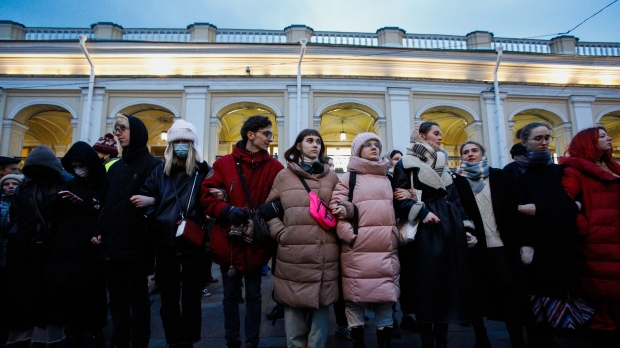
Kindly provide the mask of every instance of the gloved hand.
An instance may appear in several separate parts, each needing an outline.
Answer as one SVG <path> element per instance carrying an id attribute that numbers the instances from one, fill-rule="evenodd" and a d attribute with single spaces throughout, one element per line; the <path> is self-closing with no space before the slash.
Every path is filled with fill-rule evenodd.
<path id="1" fill-rule="evenodd" d="M 477 243 L 477 239 L 475 236 L 468 232 L 466 232 L 467 240 L 467 244 L 469 249 L 470 248 L 474 247 Z"/>
<path id="2" fill-rule="evenodd" d="M 240 208 L 230 205 L 228 205 L 221 211 L 220 216 L 227 220 L 230 224 L 238 226 L 246 224 L 249 218 L 249 212 L 246 210 L 248 209 Z"/>
<path id="3" fill-rule="evenodd" d="M 272 202 L 263 204 L 264 205 L 259 206 L 258 211 L 265 221 L 268 221 L 274 218 L 279 217 L 282 221 L 284 213 L 280 200 L 277 200 Z"/>
<path id="4" fill-rule="evenodd" d="M 529 246 L 524 246 L 520 248 L 520 253 L 521 259 L 523 264 L 528 265 L 533 261 L 534 252 L 534 248 Z"/>

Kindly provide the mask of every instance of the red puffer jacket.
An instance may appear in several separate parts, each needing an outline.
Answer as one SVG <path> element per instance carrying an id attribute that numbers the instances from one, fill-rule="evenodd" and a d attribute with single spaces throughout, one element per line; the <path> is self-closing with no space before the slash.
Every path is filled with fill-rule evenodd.
<path id="1" fill-rule="evenodd" d="M 562 183 L 569 196 L 582 203 L 582 208 L 577 217 L 577 223 L 580 235 L 580 271 L 581 285 L 586 293 L 599 299 L 608 300 L 620 300 L 620 178 L 584 159 L 573 157 L 561 157 L 559 163 L 565 167 Z M 620 165 L 612 161 L 609 169 L 613 172 L 620 174 Z"/>
<path id="2" fill-rule="evenodd" d="M 264 151 L 253 153 L 246 150 L 242 142 L 239 142 L 231 153 L 215 161 L 211 170 L 201 185 L 201 201 L 207 215 L 219 219 L 221 210 L 229 204 L 238 207 L 249 207 L 242 185 L 239 180 L 236 164 L 238 160 L 246 177 L 252 201 L 256 207 L 264 203 L 269 193 L 277 173 L 284 168 L 280 162 L 270 157 L 268 153 Z M 237 271 L 255 270 L 265 265 L 271 256 L 267 250 L 255 243 L 248 244 L 239 240 L 229 240 L 226 236 L 226 232 L 230 226 L 226 223 L 216 222 L 212 232 L 211 243 L 211 257 L 215 263 L 226 266 L 232 264 Z M 210 188 L 221 188 L 225 190 L 228 202 L 212 197 L 209 191 Z"/>

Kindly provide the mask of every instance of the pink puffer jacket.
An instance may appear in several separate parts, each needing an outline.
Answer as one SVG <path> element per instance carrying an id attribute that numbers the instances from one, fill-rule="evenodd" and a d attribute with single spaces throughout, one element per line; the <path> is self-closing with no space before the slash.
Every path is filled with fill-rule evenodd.
<path id="1" fill-rule="evenodd" d="M 359 212 L 358 229 L 359 234 L 355 235 L 351 223 L 346 220 L 339 220 L 337 227 L 337 232 L 342 241 L 341 252 L 341 265 L 344 297 L 346 301 L 370 303 L 396 302 L 400 294 L 399 282 L 400 266 L 397 253 L 398 244 L 396 235 L 397 231 L 393 203 L 393 195 L 390 181 L 386 176 L 388 162 L 384 157 L 379 161 L 370 161 L 352 155 L 349 161 L 348 170 L 357 172 L 356 184 L 354 189 L 353 202 L 357 207 Z M 346 173 L 335 187 L 330 206 L 333 210 L 339 203 L 348 201 L 350 173 Z"/>

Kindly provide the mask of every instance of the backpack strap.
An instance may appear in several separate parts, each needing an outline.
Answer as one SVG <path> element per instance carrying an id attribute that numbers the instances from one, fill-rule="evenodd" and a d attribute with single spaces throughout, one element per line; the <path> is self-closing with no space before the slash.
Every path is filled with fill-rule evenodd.
<path id="1" fill-rule="evenodd" d="M 348 198 L 351 203 L 352 203 L 353 195 L 356 183 L 356 177 L 357 173 L 353 171 L 350 172 L 349 181 L 349 191 Z M 353 204 L 354 209 L 353 216 L 351 222 L 353 229 L 354 234 L 357 235 L 358 233 L 359 214 L 357 206 Z"/>

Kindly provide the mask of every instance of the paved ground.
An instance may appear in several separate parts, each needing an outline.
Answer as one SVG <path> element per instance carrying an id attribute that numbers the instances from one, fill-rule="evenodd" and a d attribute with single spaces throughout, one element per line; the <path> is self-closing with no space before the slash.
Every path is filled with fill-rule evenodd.
<path id="1" fill-rule="evenodd" d="M 224 325 L 222 304 L 223 292 L 219 267 L 213 266 L 213 276 L 220 281 L 210 285 L 211 297 L 203 297 L 202 304 L 202 341 L 194 345 L 197 348 L 215 348 L 226 347 L 226 342 L 224 338 Z M 286 347 L 284 324 L 283 320 L 278 320 L 273 327 L 271 321 L 266 321 L 264 314 L 261 324 L 261 338 L 260 347 Z M 165 336 L 159 315 L 160 301 L 160 295 L 153 295 L 154 302 L 152 306 L 151 335 L 150 348 L 166 348 Z M 472 328 L 458 325 L 451 325 L 448 338 L 450 348 L 472 348 L 474 344 L 474 337 Z M 491 343 L 494 348 L 511 348 L 508 335 L 503 323 L 489 321 L 486 325 Z M 262 278 L 263 314 L 270 312 L 275 304 L 270 295 L 273 285 L 273 278 L 271 274 Z M 557 341 L 561 347 L 572 348 L 588 348 L 589 346 L 584 338 L 573 333 L 568 335 L 557 336 Z M 421 347 L 419 334 L 403 332 L 403 338 L 393 340 L 392 348 L 408 347 Z M 351 343 L 337 338 L 333 334 L 336 328 L 335 318 L 332 313 L 330 320 L 330 335 L 327 342 L 327 347 L 352 347 Z M 368 347 L 376 347 L 375 329 L 371 319 L 366 329 L 366 343 Z M 107 338 L 111 333 L 111 319 L 105 331 Z M 245 307 L 242 303 L 240 309 L 242 321 L 245 313 Z M 398 319 L 402 313 L 398 312 Z M 242 328 L 241 338 L 244 335 Z"/>

